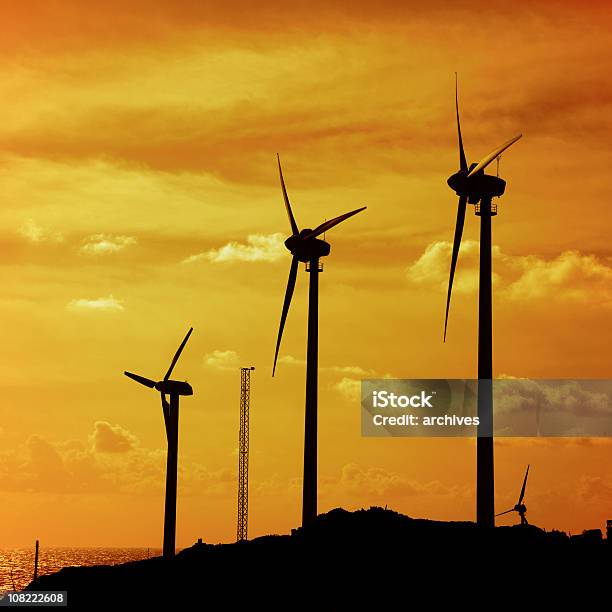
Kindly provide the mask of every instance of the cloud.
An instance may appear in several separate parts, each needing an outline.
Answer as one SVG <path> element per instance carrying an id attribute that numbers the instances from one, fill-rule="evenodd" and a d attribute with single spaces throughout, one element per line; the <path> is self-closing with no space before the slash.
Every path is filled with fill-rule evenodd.
<path id="1" fill-rule="evenodd" d="M 346 399 L 352 402 L 360 401 L 361 397 L 361 384 L 363 379 L 385 378 L 383 379 L 394 378 L 390 373 L 381 374 L 372 369 L 365 369 L 360 366 L 332 366 L 325 369 L 331 372 L 340 374 L 344 374 L 348 375 L 343 377 L 333 385 L 333 389 L 342 395 Z"/>
<path id="2" fill-rule="evenodd" d="M 41 437 L 37 435 L 31 435 L 27 441 L 27 446 L 30 453 L 32 463 L 43 477 L 46 474 L 61 475 L 64 471 L 64 467 L 63 462 L 58 452 L 51 444 Z"/>
<path id="3" fill-rule="evenodd" d="M 569 380 L 543 381 L 524 379 L 510 379 L 506 378 L 496 381 L 496 410 L 500 413 L 515 414 L 527 412 L 533 414 L 537 410 L 544 412 L 556 412 L 578 417 L 605 417 L 610 415 L 611 411 L 610 403 L 611 385 L 604 381 L 575 381 Z"/>
<path id="4" fill-rule="evenodd" d="M 340 381 L 334 384 L 333 388 L 350 401 L 358 401 L 361 396 L 361 381 L 347 377 L 343 377 Z"/>
<path id="5" fill-rule="evenodd" d="M 564 298 L 581 300 L 587 297 L 599 294 L 600 298 L 609 306 L 612 301 L 612 290 L 610 286 L 612 279 L 612 268 L 606 265 L 591 255 L 583 255 L 576 251 L 565 251 L 551 261 L 543 260 L 533 256 L 517 259 L 522 272 L 519 278 L 510 284 L 508 291 L 509 295 L 515 299 L 526 299 L 543 297 L 553 294 L 561 294 Z"/>
<path id="6" fill-rule="evenodd" d="M 324 369 L 337 373 L 344 374 L 349 374 L 355 376 L 359 376 L 363 378 L 374 377 L 375 375 L 374 370 L 367 370 L 359 366 L 352 366 L 333 366 L 325 368 Z"/>
<path id="7" fill-rule="evenodd" d="M 6 78 L 21 103 L 14 105 L 15 120 L 6 122 L 16 134 L 4 144 L 21 153 L 47 157 L 56 154 L 89 157 L 105 154 L 156 167 L 198 169 L 205 164 L 217 175 L 244 175 L 247 158 L 250 172 L 260 174 L 259 152 L 269 150 L 270 142 L 304 145 L 331 140 L 322 151 L 336 151 L 346 143 L 343 156 L 364 157 L 360 142 L 372 151 L 384 147 L 386 154 L 375 157 L 388 163 L 391 146 L 405 155 L 407 140 L 419 138 L 417 151 L 439 141 L 430 133 L 447 125 L 446 108 L 438 102 L 443 91 L 433 90 L 431 73 L 444 73 L 454 42 L 468 40 L 471 12 L 438 0 L 432 20 L 431 3 L 405 18 L 404 8 L 397 2 L 351 4 L 346 11 L 320 3 L 306 9 L 263 3 L 253 21 L 236 18 L 238 8 L 202 12 L 180 3 L 180 10 L 156 3 L 156 18 L 137 28 L 139 9 L 113 16 L 112 42 L 120 31 L 130 31 L 130 44 L 142 36 L 151 45 L 151 36 L 176 32 L 167 23 L 191 24 L 181 36 L 153 46 L 149 53 L 129 53 L 120 47 L 107 57 L 100 42 L 111 34 L 99 25 L 108 22 L 107 8 L 85 11 L 79 19 L 22 18 L 15 27 L 30 50 L 60 39 L 63 53 L 13 68 Z M 600 142 L 610 95 L 601 74 L 605 74 L 604 36 L 589 36 L 590 28 L 581 23 L 588 10 L 555 10 L 553 19 L 528 17 L 521 23 L 521 37 L 504 29 L 489 56 L 482 57 L 477 70 L 486 93 L 491 74 L 500 70 L 520 84 L 501 104 L 493 92 L 475 97 L 489 114 L 479 113 L 476 126 L 486 134 L 503 119 L 535 132 L 544 124 L 556 135 L 572 124 L 572 133 L 584 135 L 584 116 L 597 128 Z M 496 29 L 509 7 L 496 1 L 495 8 L 479 16 Z M 450 39 L 446 31 L 439 40 L 429 26 L 442 15 L 455 25 Z M 395 73 L 401 59 L 411 78 L 386 88 L 384 77 Z M 311 82 L 318 82 L 325 94 L 316 112 L 312 112 Z M 66 53 L 66 45 L 77 39 L 95 47 L 87 53 Z M 558 79 L 557 65 L 581 76 L 552 88 Z M 367 27 L 368 36 L 337 36 L 341 27 Z M 398 32 L 417 50 L 410 57 L 398 51 Z M 385 88 L 384 105 L 377 95 L 364 101 L 361 90 L 377 91 Z M 529 60 L 544 47 L 550 67 Z M 521 42 L 522 53 L 503 53 L 513 39 Z M 559 37 L 557 20 L 567 28 L 566 36 Z M 240 164 L 235 163 L 236 148 L 246 155 Z M 239 37 L 227 36 L 227 28 L 243 32 Z M 419 60 L 425 53 L 433 64 L 425 66 Z M 59 28 L 61 36 L 50 36 L 48 28 Z M 351 58 L 335 69 L 338 57 Z M 410 112 L 405 112 L 407 95 L 411 101 Z M 307 44 L 315 32 L 317 45 Z M 481 42 L 470 36 L 470 43 L 477 47 Z M 37 97 L 42 82 L 46 95 Z M 34 41 L 32 31 L 44 32 Z M 569 92 L 574 103 L 567 106 Z"/>
<path id="8" fill-rule="evenodd" d="M 363 378 L 375 376 L 375 370 L 366 370 L 360 366 L 352 365 L 346 366 L 320 366 L 318 370 L 322 371 L 343 374 L 348 374 L 361 377 Z M 286 355 L 278 359 L 278 362 L 290 365 L 305 365 L 307 360 L 295 358 L 291 355 Z"/>
<path id="9" fill-rule="evenodd" d="M 361 379 L 377 377 L 377 373 L 373 370 L 368 370 L 356 365 L 349 365 L 345 366 L 319 366 L 320 372 L 345 375 L 338 381 L 331 387 L 350 401 L 360 400 L 361 394 Z M 278 359 L 279 363 L 304 366 L 306 362 L 304 359 L 298 359 L 290 355 L 286 355 Z M 388 374 L 383 377 L 389 377 Z"/>
<path id="10" fill-rule="evenodd" d="M 0 455 L 0 465 L 1 485 L 4 490 L 23 492 L 28 491 L 53 493 L 102 492 L 109 488 L 101 477 L 92 456 L 84 450 L 84 446 L 80 443 L 53 444 L 38 435 L 31 435 L 22 447 Z"/>
<path id="11" fill-rule="evenodd" d="M 212 496 L 226 498 L 234 492 L 237 475 L 234 469 L 227 468 L 223 468 L 216 470 L 210 470 L 204 466 L 195 463 L 188 472 L 181 474 L 181 489 L 188 494 L 192 493 L 198 495 L 205 491 L 208 496 Z"/>
<path id="12" fill-rule="evenodd" d="M 240 361 L 239 356 L 235 351 L 229 350 L 222 351 L 220 350 L 214 350 L 213 352 L 206 355 L 204 359 L 206 365 L 209 367 L 220 370 L 234 370 L 240 367 Z"/>
<path id="13" fill-rule="evenodd" d="M 81 252 L 88 254 L 99 255 L 113 253 L 123 250 L 128 246 L 136 244 L 136 239 L 130 236 L 103 234 L 96 234 L 86 238 L 80 249 Z"/>
<path id="14" fill-rule="evenodd" d="M 242 262 L 273 262 L 278 260 L 285 255 L 286 251 L 284 244 L 284 236 L 280 233 L 267 235 L 255 234 L 247 236 L 247 244 L 243 244 L 235 242 L 231 242 L 218 249 L 214 249 L 198 254 L 190 256 L 183 260 L 183 263 L 192 263 L 205 260 L 215 263 L 241 261 Z"/>
<path id="15" fill-rule="evenodd" d="M 40 243 L 44 242 L 59 243 L 63 241 L 63 236 L 60 232 L 56 232 L 40 225 L 30 218 L 25 221 L 18 231 L 18 233 L 33 243 Z"/>
<path id="16" fill-rule="evenodd" d="M 524 434 L 528 436 L 538 434 L 546 436 L 591 436 L 608 435 L 612 430 L 612 411 L 611 406 L 612 386 L 606 381 L 582 381 L 562 380 L 550 381 L 506 378 L 495 382 L 494 392 L 497 427 L 501 430 L 508 430 L 514 435 Z"/>
<path id="17" fill-rule="evenodd" d="M 610 505 L 612 502 L 612 481 L 603 478 L 599 476 L 585 476 L 581 476 L 578 488 L 578 496 L 581 501 L 588 503 L 595 503 L 599 505 Z"/>
<path id="18" fill-rule="evenodd" d="M 364 468 L 357 463 L 348 463 L 342 467 L 340 477 L 335 485 L 349 495 L 368 496 L 374 498 L 401 496 L 430 495 L 455 495 L 460 494 L 459 487 L 448 487 L 437 481 L 422 483 L 408 479 L 400 473 L 377 467 Z"/>
<path id="19" fill-rule="evenodd" d="M 545 298 L 580 301 L 587 299 L 605 306 L 612 306 L 612 268 L 595 256 L 582 254 L 577 251 L 566 251 L 549 260 L 534 256 L 518 256 L 506 254 L 497 246 L 493 246 L 492 253 L 495 269 L 493 282 L 506 298 L 518 301 Z M 412 284 L 432 286 L 445 291 L 447 287 L 452 246 L 449 241 L 438 241 L 428 245 L 423 253 L 406 271 L 407 278 Z M 453 290 L 465 293 L 478 291 L 479 246 L 477 241 L 467 240 L 461 246 Z"/>
<path id="20" fill-rule="evenodd" d="M 408 267 L 406 275 L 410 282 L 417 284 L 435 285 L 441 288 L 446 289 L 448 283 L 450 263 L 452 251 L 452 243 L 444 241 L 430 243 L 418 260 Z M 461 243 L 459 255 L 459 263 L 455 276 L 453 290 L 459 293 L 469 293 L 478 289 L 478 269 L 479 245 L 477 241 L 471 240 L 466 240 Z"/>
<path id="21" fill-rule="evenodd" d="M 163 491 L 165 479 L 166 448 L 150 449 L 140 446 L 135 436 L 121 426 L 98 421 L 87 438 L 88 444 L 76 439 L 53 443 L 37 435 L 33 435 L 22 445 L 10 451 L 0 450 L 0 490 L 7 491 L 81 495 L 124 494 L 129 496 L 159 494 Z M 196 462 L 186 461 L 179 467 L 182 495 L 199 495 L 203 494 L 226 497 L 233 491 L 236 477 L 233 469 L 210 470 Z"/>
<path id="22" fill-rule="evenodd" d="M 94 432 L 88 437 L 94 451 L 104 453 L 124 453 L 134 449 L 138 443 L 135 436 L 125 429 L 118 425 L 112 425 L 104 421 L 97 421 L 94 425 Z"/>
<path id="23" fill-rule="evenodd" d="M 123 311 L 124 307 L 121 301 L 117 300 L 112 294 L 106 297 L 102 297 L 95 299 L 75 299 L 69 302 L 67 306 L 69 310 L 80 311 L 84 311 L 101 312 L 105 311 L 109 312 L 118 311 Z"/>
<path id="24" fill-rule="evenodd" d="M 282 363 L 290 365 L 303 365 L 307 364 L 305 359 L 300 359 L 296 358 L 291 355 L 285 355 L 287 356 L 280 357 L 278 360 L 279 363 Z"/>

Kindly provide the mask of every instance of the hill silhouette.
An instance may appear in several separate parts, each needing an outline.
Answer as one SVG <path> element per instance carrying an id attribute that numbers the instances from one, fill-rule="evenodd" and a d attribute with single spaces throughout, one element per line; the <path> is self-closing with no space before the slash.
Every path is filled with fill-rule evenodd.
<path id="1" fill-rule="evenodd" d="M 180 551 L 173 561 L 156 558 L 113 566 L 65 568 L 54 574 L 40 577 L 28 586 L 28 590 L 67 590 L 70 608 L 118 610 L 128 604 L 143 606 L 171 605 L 172 609 L 187 609 L 215 604 L 227 610 L 256 604 L 267 609 L 311 609 L 316 610 L 361 609 L 369 599 L 377 609 L 383 603 L 405 603 L 413 597 L 426 595 L 452 602 L 492 582 L 538 590 L 548 603 L 578 595 L 583 599 L 612 567 L 612 546 L 598 537 L 568 537 L 564 532 L 548 532 L 531 525 L 483 529 L 470 522 L 445 522 L 410 518 L 390 510 L 377 507 L 351 512 L 338 508 L 320 516 L 309 527 L 292 530 L 291 535 L 267 535 L 247 542 L 215 545 L 200 543 Z M 539 594 L 535 591 L 530 594 L 530 602 Z"/>

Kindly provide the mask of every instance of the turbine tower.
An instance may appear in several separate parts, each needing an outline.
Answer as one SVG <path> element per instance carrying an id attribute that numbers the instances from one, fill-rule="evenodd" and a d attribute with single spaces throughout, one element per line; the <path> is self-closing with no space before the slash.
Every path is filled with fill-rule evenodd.
<path id="1" fill-rule="evenodd" d="M 252 367 L 241 368 L 240 411 L 239 444 L 238 453 L 239 458 L 238 475 L 238 501 L 237 524 L 237 542 L 247 540 L 248 528 L 248 474 L 249 452 L 249 422 L 250 400 L 250 382 L 251 372 L 256 368 Z"/>
<path id="2" fill-rule="evenodd" d="M 458 136 L 460 169 L 447 180 L 448 184 L 459 197 L 450 269 L 444 328 L 444 342 L 446 337 L 449 310 L 454 276 L 463 230 L 467 203 L 475 205 L 475 214 L 480 217 L 479 313 L 478 332 L 478 415 L 479 419 L 477 445 L 477 525 L 493 527 L 495 522 L 494 501 L 493 397 L 492 382 L 492 286 L 491 241 L 491 218 L 497 214 L 497 206 L 491 202 L 494 197 L 500 197 L 505 191 L 506 182 L 497 176 L 484 174 L 484 169 L 520 138 L 521 134 L 509 140 L 494 150 L 478 162 L 468 165 L 463 145 L 459 116 L 458 95 L 456 81 L 456 113 Z"/>
<path id="3" fill-rule="evenodd" d="M 153 388 L 160 392 L 163 413 L 168 445 L 167 456 L 164 525 L 163 556 L 168 559 L 173 558 L 175 554 L 176 524 L 176 506 L 178 445 L 179 399 L 181 395 L 193 395 L 193 389 L 187 382 L 175 381 L 170 379 L 173 370 L 193 330 L 191 327 L 174 356 L 167 372 L 162 381 L 157 382 L 127 371 L 123 372 L 126 376 L 149 388 Z M 165 398 L 170 395 L 170 402 Z"/>
<path id="4" fill-rule="evenodd" d="M 274 376 L 282 335 L 295 286 L 299 262 L 306 263 L 306 271 L 310 273 L 309 290 L 306 390 L 305 417 L 302 526 L 310 523 L 317 517 L 317 431 L 318 361 L 318 303 L 319 273 L 323 271 L 319 259 L 330 254 L 330 244 L 316 237 L 366 208 L 360 208 L 326 221 L 314 229 L 305 229 L 299 230 L 290 205 L 284 181 L 279 157 L 277 154 L 280 181 L 292 235 L 284 242 L 292 257 L 277 339 L 272 376 Z"/>
<path id="5" fill-rule="evenodd" d="M 529 471 L 529 466 L 528 464 L 522 487 L 517 504 L 512 508 L 496 515 L 496 516 L 500 516 L 512 512 L 518 512 L 521 521 L 520 525 L 527 525 L 529 524 L 526 518 L 526 512 L 527 510 L 525 505 L 523 502 L 525 494 L 526 484 Z"/>

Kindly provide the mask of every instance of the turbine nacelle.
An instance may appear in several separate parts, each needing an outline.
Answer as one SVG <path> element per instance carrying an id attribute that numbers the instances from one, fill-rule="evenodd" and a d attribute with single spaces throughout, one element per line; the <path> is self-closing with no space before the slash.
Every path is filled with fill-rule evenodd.
<path id="1" fill-rule="evenodd" d="M 461 170 L 449 177 L 447 183 L 452 190 L 460 197 L 466 197 L 469 204 L 476 204 L 484 198 L 500 197 L 504 193 L 506 185 L 506 181 L 496 176 L 485 174 L 483 170 L 469 176 L 466 171 Z M 477 165 L 473 164 L 474 168 Z"/>
<path id="2" fill-rule="evenodd" d="M 190 384 L 185 381 L 163 380 L 156 382 L 141 376 L 126 371 L 124 374 L 139 383 L 147 387 L 152 388 L 164 395 L 177 395 L 186 396 L 193 395 L 193 389 Z"/>
<path id="3" fill-rule="evenodd" d="M 156 382 L 155 389 L 161 393 L 167 395 L 175 395 L 188 396 L 193 395 L 193 390 L 190 384 L 185 381 L 164 380 L 157 383 Z"/>
<path id="4" fill-rule="evenodd" d="M 304 229 L 297 235 L 292 235 L 285 241 L 285 245 L 292 255 L 301 262 L 306 263 L 312 260 L 327 256 L 329 255 L 331 248 L 329 244 L 325 241 L 311 236 L 313 230 L 309 229 Z"/>

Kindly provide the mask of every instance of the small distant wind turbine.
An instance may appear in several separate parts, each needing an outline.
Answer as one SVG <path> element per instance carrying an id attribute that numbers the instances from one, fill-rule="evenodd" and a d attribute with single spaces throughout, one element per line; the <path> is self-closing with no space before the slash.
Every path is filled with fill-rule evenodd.
<path id="1" fill-rule="evenodd" d="M 191 327 L 174 356 L 163 380 L 157 382 L 127 371 L 123 372 L 126 376 L 149 388 L 153 388 L 160 392 L 168 446 L 167 457 L 164 526 L 163 554 L 165 558 L 172 558 L 175 554 L 176 522 L 177 463 L 178 457 L 178 442 L 179 400 L 180 396 L 188 396 L 193 395 L 193 389 L 187 382 L 175 381 L 170 379 L 173 370 L 193 330 Z M 165 398 L 170 395 L 170 402 Z"/>
<path id="2" fill-rule="evenodd" d="M 527 510 L 525 505 L 523 502 L 525 494 L 526 486 L 529 470 L 529 464 L 527 468 L 519 498 L 517 504 L 512 508 L 496 515 L 496 516 L 500 516 L 512 512 L 518 512 L 521 521 L 521 525 L 529 525 L 525 515 Z"/>
<path id="3" fill-rule="evenodd" d="M 459 117 L 458 94 L 456 81 L 456 112 L 458 136 L 460 169 L 448 179 L 448 185 L 455 191 L 459 198 L 450 269 L 444 328 L 444 342 L 446 338 L 448 318 L 454 276 L 463 230 L 467 203 L 475 204 L 475 214 L 481 218 L 480 233 L 479 300 L 478 353 L 478 413 L 479 421 L 477 443 L 477 523 L 482 526 L 494 527 L 494 472 L 493 449 L 493 403 L 492 380 L 492 287 L 491 240 L 491 218 L 497 214 L 497 206 L 492 204 L 492 198 L 501 196 L 505 190 L 506 182 L 497 176 L 484 174 L 484 169 L 496 159 L 523 135 L 518 135 L 498 147 L 479 161 L 468 166 L 463 144 Z"/>
<path id="4" fill-rule="evenodd" d="M 322 270 L 319 259 L 330 254 L 330 244 L 316 237 L 366 208 L 360 208 L 326 221 L 314 229 L 299 229 L 292 212 L 284 181 L 279 157 L 277 155 L 280 180 L 286 209 L 291 227 L 292 235 L 285 241 L 285 245 L 292 255 L 292 259 L 282 311 L 277 339 L 272 376 L 274 376 L 282 336 L 297 277 L 298 262 L 306 263 L 306 271 L 310 273 L 307 354 L 304 458 L 302 525 L 309 523 L 316 519 L 317 511 L 317 399 L 318 355 L 318 275 Z"/>

